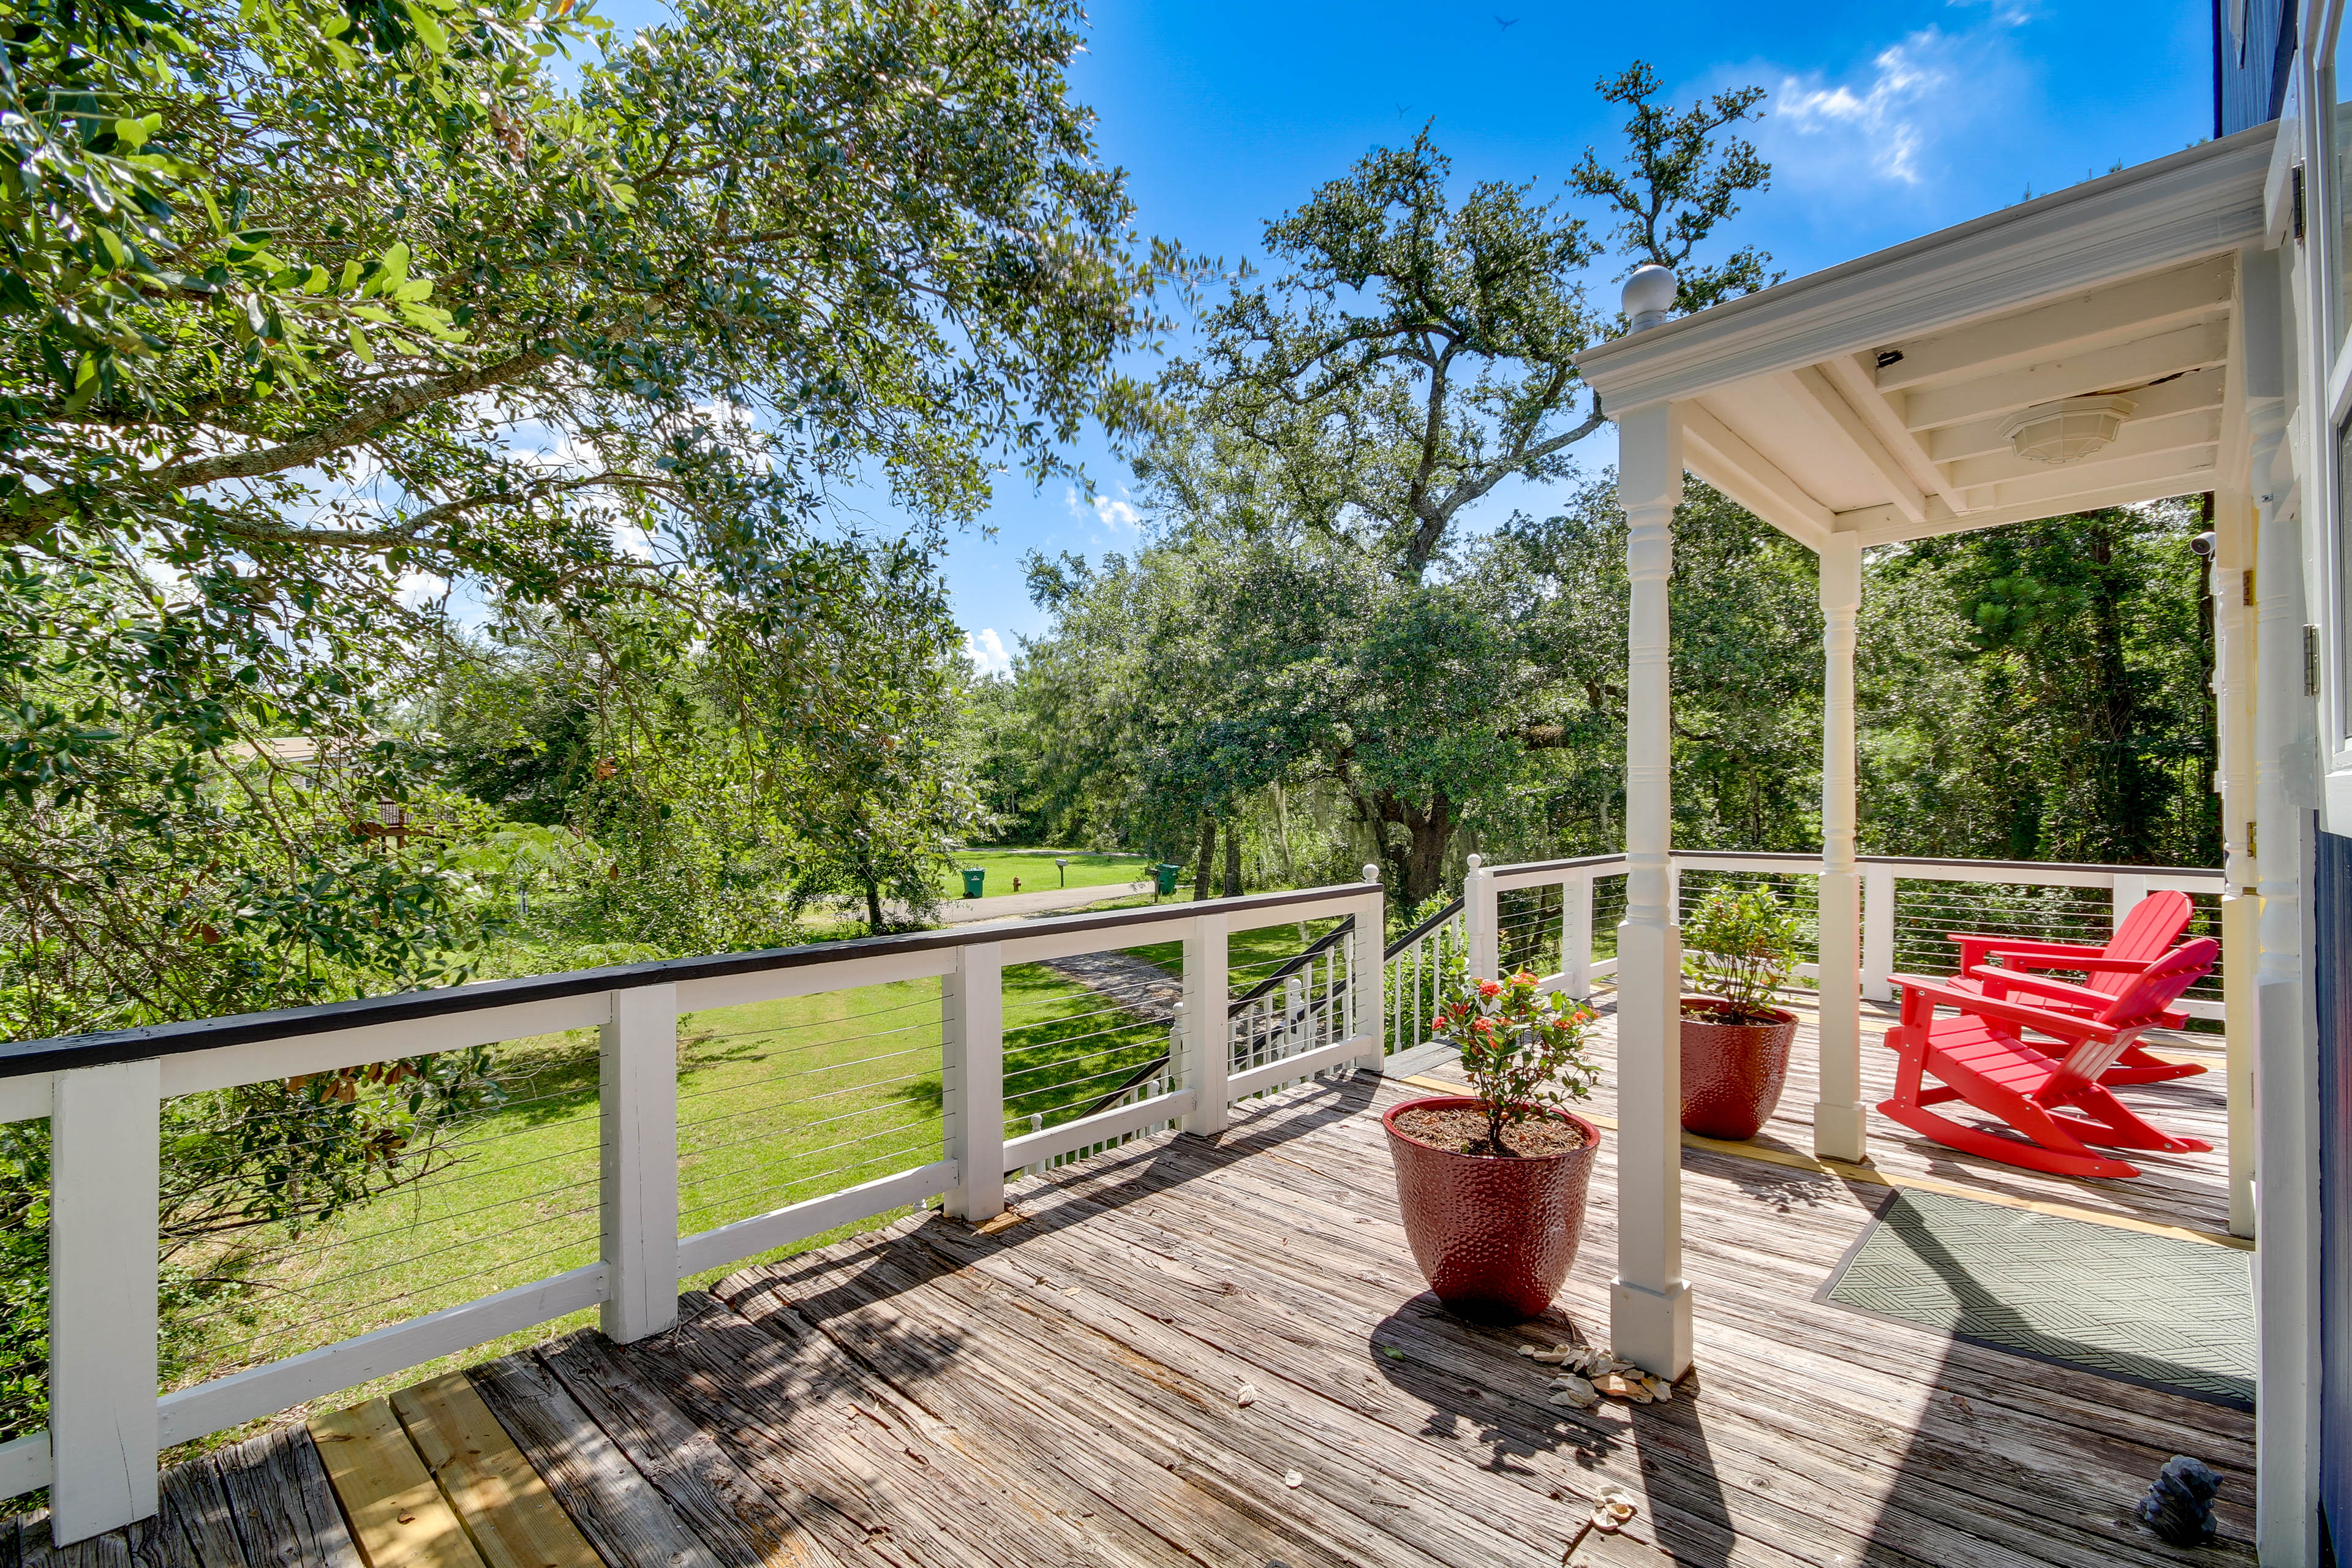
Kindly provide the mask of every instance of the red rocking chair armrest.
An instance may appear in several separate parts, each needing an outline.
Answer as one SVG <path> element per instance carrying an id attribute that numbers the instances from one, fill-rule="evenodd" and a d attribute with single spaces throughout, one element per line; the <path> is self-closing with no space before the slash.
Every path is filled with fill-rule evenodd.
<path id="1" fill-rule="evenodd" d="M 1964 933 L 1948 933 L 1948 940 L 1964 944 L 1974 944 L 1982 951 L 2050 958 L 2092 959 L 2104 957 L 2105 948 L 2029 939 Z"/>
<path id="2" fill-rule="evenodd" d="M 2108 958 L 2097 950 L 2079 949 L 2049 952 L 2059 944 L 2033 944 L 2024 947 L 2006 945 L 1986 947 L 1979 950 L 1984 957 L 2004 957 L 2033 967 L 2077 969 L 2091 973 L 2140 973 L 2156 961 L 2156 957 L 2142 959 Z"/>
<path id="3" fill-rule="evenodd" d="M 2114 999 L 2112 994 L 2071 983 L 2028 972 L 1981 964 L 1969 972 L 1970 977 L 1990 987 L 1997 984 L 2007 990 L 2027 993 L 2031 995 L 2074 1004 L 2096 1011 L 2104 1010 Z"/>
<path id="4" fill-rule="evenodd" d="M 1890 982 L 1905 986 L 1903 1022 L 1907 1027 L 1925 1021 L 1915 1016 L 1915 1005 L 1924 1012 L 1940 1006 L 2013 1023 L 2072 1041 L 2109 1038 L 2115 1032 L 2108 1026 L 2078 1016 L 2062 1014 L 2026 1004 L 2008 1001 L 1916 976 L 1889 975 Z M 2100 996 L 2103 1005 L 2114 998 Z"/>

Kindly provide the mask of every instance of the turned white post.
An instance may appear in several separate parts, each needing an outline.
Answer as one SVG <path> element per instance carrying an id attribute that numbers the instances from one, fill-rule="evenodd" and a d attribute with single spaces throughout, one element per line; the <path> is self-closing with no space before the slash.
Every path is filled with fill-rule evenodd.
<path id="1" fill-rule="evenodd" d="M 1628 903 L 1618 942 L 1619 1268 L 1611 1289 L 1611 1343 L 1619 1355 L 1661 1376 L 1676 1377 L 1691 1364 L 1693 1338 L 1690 1288 L 1682 1272 L 1679 1109 L 1679 931 L 1673 905 L 1671 851 L 1671 689 L 1669 604 L 1673 514 L 1683 489 L 1681 416 L 1672 405 L 1655 405 L 1620 415 L 1620 498 L 1628 520 L 1629 618 L 1626 794 Z M 1645 268 L 1627 284 L 1629 314 L 1634 314 L 1636 285 L 1654 289 L 1655 274 Z"/>
<path id="2" fill-rule="evenodd" d="M 1854 661 L 1861 582 L 1859 542 L 1853 533 L 1833 533 L 1819 548 L 1819 591 L 1824 627 L 1823 746 L 1822 811 L 1823 846 L 1819 890 L 1818 993 L 1820 1005 L 1818 1043 L 1820 1096 L 1813 1109 L 1814 1153 L 1821 1158 L 1859 1163 L 1866 1156 L 1867 1123 L 1861 1086 L 1861 887 L 1855 861 L 1856 799 Z"/>
<path id="3" fill-rule="evenodd" d="M 1181 1131 L 1209 1139 L 1220 1135 L 1227 1124 L 1227 1081 L 1231 1071 L 1228 989 L 1228 916 L 1219 912 L 1193 918 L 1183 944 L 1181 1012 L 1184 1042 L 1182 1082 L 1194 1095 L 1193 1108 L 1181 1120 Z"/>
<path id="4" fill-rule="evenodd" d="M 1005 1180 L 1003 1121 L 1002 942 L 983 942 L 958 949 L 956 968 L 942 980 L 944 1126 L 948 1155 L 957 1163 L 956 1184 L 942 1198 L 945 1214 L 974 1223 L 1003 1213 Z"/>
<path id="5" fill-rule="evenodd" d="M 158 1510 L 158 1248 L 161 1063 L 152 1059 L 63 1070 L 53 1079 L 49 1229 L 50 1288 L 49 1368 L 52 1540 L 63 1547 L 151 1516 Z"/>
<path id="6" fill-rule="evenodd" d="M 1362 867 L 1361 879 L 1372 889 L 1356 906 L 1354 944 L 1349 963 L 1352 1016 L 1348 1023 L 1351 1033 L 1368 1041 L 1363 1054 L 1354 1059 L 1358 1068 L 1377 1072 L 1384 1070 L 1386 1030 L 1385 1022 L 1385 895 L 1377 864 L 1368 863 Z"/>
<path id="7" fill-rule="evenodd" d="M 677 1155 L 677 996 L 674 983 L 615 991 L 600 1038 L 600 1192 L 601 1256 L 607 1268 L 607 1291 L 599 1313 L 602 1331 L 616 1342 L 632 1342 L 668 1330 L 677 1321 L 679 1205 Z"/>

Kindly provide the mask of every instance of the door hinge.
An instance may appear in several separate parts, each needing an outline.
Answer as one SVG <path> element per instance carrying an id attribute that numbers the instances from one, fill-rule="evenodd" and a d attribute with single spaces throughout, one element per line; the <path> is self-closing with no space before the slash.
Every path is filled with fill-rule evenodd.
<path id="1" fill-rule="evenodd" d="M 2319 627 L 2315 625 L 2306 624 L 2304 628 L 2304 668 L 2305 695 L 2316 697 L 2320 690 L 2320 645 Z"/>
<path id="2" fill-rule="evenodd" d="M 2253 821 L 2249 821 L 2245 827 L 2246 853 L 2250 856 L 2258 856 L 2256 825 Z"/>
<path id="3" fill-rule="evenodd" d="M 2242 572 L 2242 603 L 2244 606 L 2252 607 L 2256 604 L 2255 588 L 2255 574 L 2253 569 L 2250 567 Z"/>
<path id="4" fill-rule="evenodd" d="M 2302 163 L 2295 163 L 2292 170 L 2292 214 L 2293 237 L 2298 242 L 2304 241 L 2305 233 L 2305 168 Z"/>

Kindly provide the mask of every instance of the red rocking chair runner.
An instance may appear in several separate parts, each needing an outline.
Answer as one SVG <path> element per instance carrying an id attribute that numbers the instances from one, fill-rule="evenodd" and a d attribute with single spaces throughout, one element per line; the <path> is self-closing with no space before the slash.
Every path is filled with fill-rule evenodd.
<path id="1" fill-rule="evenodd" d="M 2125 1107 L 2099 1079 L 2146 1028 L 2156 1026 L 2180 994 L 2211 969 L 2220 948 L 2210 937 L 2187 943 L 2147 964 L 2094 1017 L 1916 977 L 1893 976 L 1904 989 L 1902 1019 L 1885 1037 L 1899 1057 L 1895 1095 L 1878 1106 L 1889 1117 L 1948 1146 L 2016 1165 L 2064 1176 L 2131 1177 L 2137 1168 L 2091 1145 L 2177 1152 L 2207 1151 L 2210 1143 L 2166 1135 Z M 1926 1108 L 1958 1100 L 2005 1122 L 2026 1141 L 1952 1121 Z M 2027 1030 L 2071 1046 L 2058 1060 L 2022 1037 Z M 2084 988 L 2021 976 L 2023 982 L 2088 994 Z M 1958 1016 L 1938 1017 L 1937 1008 L 1957 1009 Z"/>
<path id="2" fill-rule="evenodd" d="M 2013 987 L 2033 991 L 2039 1006 L 2095 1016 L 2151 963 L 2165 954 L 2187 930 L 2194 912 L 2189 896 L 2176 889 L 2150 893 L 2133 907 L 2105 948 L 1967 933 L 1947 933 L 1960 948 L 1958 977 L 1949 983 L 1954 989 L 2005 997 Z M 2170 1080 L 2205 1072 L 2203 1064 L 2167 1062 L 2135 1044 L 2098 1080 L 2109 1087 Z M 2031 976 L 2042 984 L 2026 984 L 2023 972 L 2029 968 L 2080 970 L 2088 973 L 2084 984 L 2065 987 L 2073 995 L 2053 994 L 2045 976 Z M 2180 1028 L 2188 1023 L 2186 1014 L 2169 1010 L 2158 1022 L 2166 1028 Z M 2003 962 L 1998 968 L 1987 961 L 1997 957 Z"/>

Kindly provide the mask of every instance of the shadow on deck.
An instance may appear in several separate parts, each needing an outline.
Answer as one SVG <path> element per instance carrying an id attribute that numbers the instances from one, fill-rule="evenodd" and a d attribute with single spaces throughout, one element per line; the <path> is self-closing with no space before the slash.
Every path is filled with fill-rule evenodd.
<path id="1" fill-rule="evenodd" d="M 1516 1331 L 1460 1324 L 1425 1295 L 1404 1244 L 1376 1114 L 1412 1088 L 1364 1078 L 1244 1105 L 1220 1143 L 1171 1136 L 1144 1141 L 1018 1185 L 1009 1216 L 977 1230 L 927 1214 L 687 1295 L 676 1331 L 625 1347 L 585 1332 L 395 1398 L 394 1415 L 320 1425 L 345 1518 L 325 1518 L 320 1453 L 298 1428 L 173 1471 L 158 1521 L 57 1553 L 37 1521 L 0 1531 L 0 1565 L 152 1563 L 159 1568 L 547 1568 L 600 1558 L 618 1568 L 746 1568 L 772 1564 L 1496 1565 L 1605 1563 L 1979 1565 L 2252 1563 L 2252 1417 L 2187 1397 L 2038 1363 L 1814 1301 L 1814 1293 L 1886 1194 L 1884 1186 L 1704 1148 L 1685 1152 L 1686 1263 L 1698 1300 L 1695 1397 L 1583 1413 L 1547 1404 L 1548 1370 L 1514 1352 L 1569 1337 L 1603 1343 L 1615 1223 L 1613 1137 L 1604 1137 L 1581 1258 L 1554 1311 Z M 2128 1518 L 2147 1480 L 2173 1452 L 2196 1453 L 2224 1474 L 2221 1541 L 2195 1553 L 2167 1549 Z M 434 1487 L 388 1512 L 352 1501 L 352 1454 L 406 1441 L 440 1469 L 438 1494 L 505 1521 L 423 1536 Z M 1629 1489 L 1642 1510 L 1623 1536 L 1579 1535 L 1599 1487 Z M 469 1438 L 463 1405 L 476 1393 L 497 1420 Z"/>

